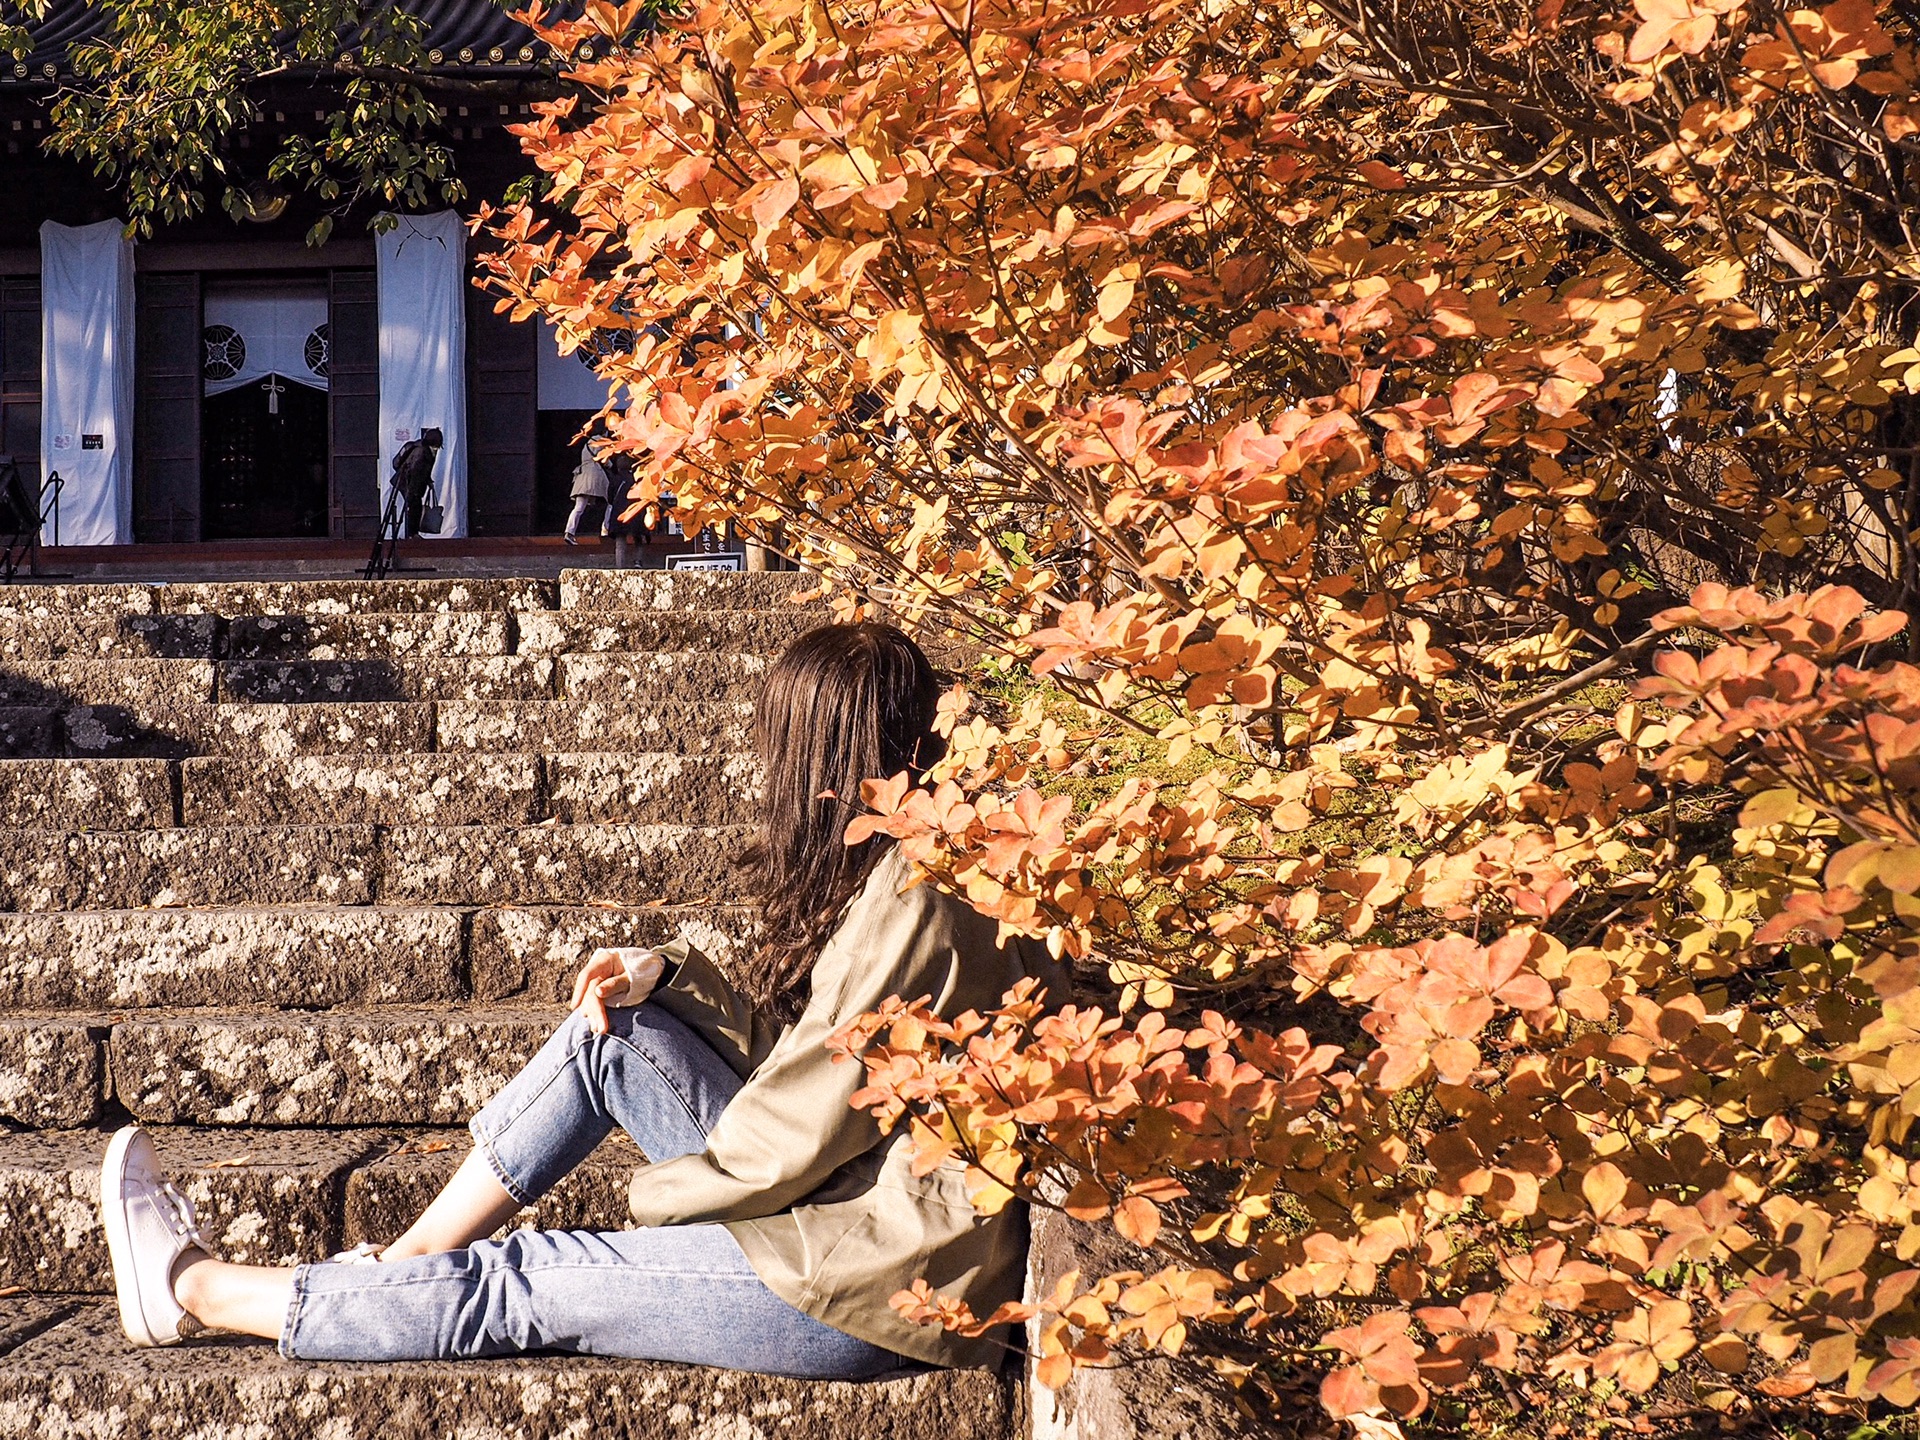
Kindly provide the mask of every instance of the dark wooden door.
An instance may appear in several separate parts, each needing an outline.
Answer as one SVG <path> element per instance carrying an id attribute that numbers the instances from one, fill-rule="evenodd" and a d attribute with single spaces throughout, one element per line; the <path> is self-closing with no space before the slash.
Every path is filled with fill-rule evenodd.
<path id="1" fill-rule="evenodd" d="M 469 292 L 467 307 L 468 463 L 469 534 L 525 536 L 534 533 L 536 432 L 536 325 L 531 320 L 517 325 L 493 310 L 494 296 L 476 289 Z"/>
<path id="2" fill-rule="evenodd" d="M 202 539 L 201 415 L 203 346 L 201 276 L 191 273 L 146 273 L 136 278 L 135 364 L 136 368 L 133 503 L 135 541 L 149 543 L 191 543 Z"/>
<path id="3" fill-rule="evenodd" d="M 335 538 L 372 538 L 378 530 L 379 402 L 378 357 L 379 336 L 376 275 L 373 269 L 339 269 L 331 272 L 329 386 L 331 450 L 330 530 Z"/>
<path id="4" fill-rule="evenodd" d="M 37 492 L 40 480 L 41 355 L 42 299 L 38 276 L 20 276 L 0 280 L 0 451 L 17 462 L 32 494 Z"/>

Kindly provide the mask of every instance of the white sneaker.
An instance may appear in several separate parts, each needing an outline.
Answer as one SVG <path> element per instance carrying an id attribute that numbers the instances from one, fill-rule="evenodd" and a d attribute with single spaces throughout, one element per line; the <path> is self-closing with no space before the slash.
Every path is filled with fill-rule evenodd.
<path id="1" fill-rule="evenodd" d="M 132 1343 L 145 1347 L 169 1345 L 202 1330 L 199 1322 L 185 1312 L 173 1295 L 172 1272 L 178 1257 L 188 1248 L 210 1249 L 198 1229 L 192 1203 L 164 1176 L 151 1138 L 139 1126 L 126 1126 L 112 1137 L 101 1171 L 101 1206 L 122 1325 Z"/>
<path id="2" fill-rule="evenodd" d="M 383 1247 L 371 1242 L 361 1242 L 350 1249 L 338 1252 L 329 1257 L 329 1263 L 346 1264 L 376 1263 L 381 1261 Z"/>

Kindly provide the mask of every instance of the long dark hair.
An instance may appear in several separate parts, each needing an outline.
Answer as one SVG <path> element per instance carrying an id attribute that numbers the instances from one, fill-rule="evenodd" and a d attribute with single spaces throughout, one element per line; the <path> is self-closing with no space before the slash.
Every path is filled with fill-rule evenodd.
<path id="1" fill-rule="evenodd" d="M 932 729 L 941 688 L 928 658 L 906 634 L 889 624 L 855 623 L 821 626 L 799 637 L 770 669 L 755 711 L 756 743 L 764 775 L 764 822 L 757 841 L 745 858 L 761 903 L 761 942 L 735 977 L 747 999 L 784 1020 L 800 1010 L 811 969 L 842 914 L 892 840 L 878 835 L 851 847 L 844 843 L 845 826 L 859 811 L 861 781 L 928 769 L 944 755 L 945 743 Z"/>

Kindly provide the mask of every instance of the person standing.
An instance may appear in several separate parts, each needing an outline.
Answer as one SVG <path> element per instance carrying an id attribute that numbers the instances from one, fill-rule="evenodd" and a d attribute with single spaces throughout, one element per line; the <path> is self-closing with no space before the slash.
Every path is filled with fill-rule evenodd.
<path id="1" fill-rule="evenodd" d="M 581 448 L 578 463 L 573 471 L 571 493 L 573 505 L 565 527 L 564 539 L 568 545 L 577 544 L 578 526 L 596 500 L 605 508 L 608 502 L 609 484 L 608 473 L 598 457 L 599 441 L 590 439 Z M 611 517 L 610 510 L 603 514 L 602 535 L 609 533 L 608 521 Z"/>

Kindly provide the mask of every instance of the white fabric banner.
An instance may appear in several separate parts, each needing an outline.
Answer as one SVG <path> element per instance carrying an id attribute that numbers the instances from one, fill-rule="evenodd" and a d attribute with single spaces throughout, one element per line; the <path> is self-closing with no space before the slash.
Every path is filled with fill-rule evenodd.
<path id="1" fill-rule="evenodd" d="M 395 455 L 427 428 L 440 428 L 445 438 L 434 469 L 434 493 L 446 512 L 441 537 L 464 537 L 467 532 L 467 475 L 465 350 L 466 268 L 464 258 L 465 226 L 459 214 L 449 211 L 402 218 L 376 240 L 379 335 L 380 436 L 379 495 L 383 515 Z"/>
<path id="2" fill-rule="evenodd" d="M 43 312 L 41 465 L 43 477 L 58 472 L 65 483 L 59 502 L 58 544 L 86 546 L 124 544 L 132 542 L 132 458 L 135 312 L 133 247 L 119 221 L 109 220 L 80 228 L 47 222 L 41 227 Z"/>
<path id="3" fill-rule="evenodd" d="M 204 302 L 204 378 L 206 395 L 217 395 L 277 375 L 288 381 L 324 391 L 328 388 L 329 334 L 328 326 L 329 304 L 325 295 L 224 294 L 210 290 Z"/>

